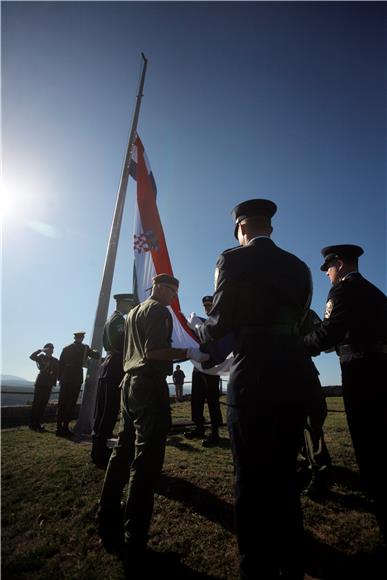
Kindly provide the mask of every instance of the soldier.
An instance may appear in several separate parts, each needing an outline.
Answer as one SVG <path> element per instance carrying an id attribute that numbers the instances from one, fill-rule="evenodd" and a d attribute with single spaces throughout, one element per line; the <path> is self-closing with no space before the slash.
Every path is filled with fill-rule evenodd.
<path id="1" fill-rule="evenodd" d="M 73 417 L 77 401 L 83 381 L 83 367 L 87 365 L 88 358 L 100 359 L 100 352 L 93 350 L 86 344 L 82 344 L 85 335 L 85 331 L 74 332 L 74 342 L 63 348 L 59 361 L 59 374 L 60 388 L 58 405 L 57 428 L 56 435 L 64 437 L 73 436 L 69 428 L 69 423 Z"/>
<path id="2" fill-rule="evenodd" d="M 349 428 L 360 472 L 366 487 L 375 504 L 375 513 L 383 538 L 387 541 L 387 472 L 386 465 L 387 433 L 387 341 L 387 298 L 381 291 L 362 276 L 358 269 L 358 259 L 363 253 L 363 249 L 356 245 L 347 244 L 324 247 L 321 251 L 324 261 L 320 269 L 326 272 L 332 284 L 328 297 L 324 319 L 318 327 L 305 337 L 305 344 L 313 356 L 335 347 L 340 360 L 344 404 Z"/>
<path id="3" fill-rule="evenodd" d="M 112 437 L 113 430 L 116 423 L 119 410 L 121 393 L 119 386 L 124 375 L 123 366 L 123 356 L 125 317 L 134 305 L 134 294 L 115 294 L 116 308 L 105 324 L 103 336 L 103 345 L 107 354 L 100 370 L 97 391 L 96 406 L 93 431 L 91 457 L 93 462 L 99 467 L 106 467 L 111 452 L 107 447 L 107 440 Z"/>
<path id="4" fill-rule="evenodd" d="M 123 557 L 125 570 L 130 563 L 132 574 L 136 575 L 135 566 L 144 555 L 153 509 L 155 487 L 163 466 L 166 439 L 171 423 L 169 393 L 166 377 L 173 372 L 173 359 L 191 359 L 201 361 L 207 360 L 209 356 L 193 348 L 171 348 L 171 339 L 173 326 L 172 317 L 168 308 L 177 294 L 179 283 L 177 279 L 167 274 L 159 274 L 153 278 L 152 292 L 150 297 L 129 312 L 126 323 L 124 347 L 124 366 L 125 376 L 122 382 L 121 419 L 118 444 L 113 451 L 106 471 L 97 518 L 101 540 L 108 551 L 120 553 Z M 124 518 L 124 529 L 121 509 L 121 500 L 124 487 L 129 478 L 128 493 Z"/>
<path id="5" fill-rule="evenodd" d="M 53 385 L 54 387 L 58 379 L 59 363 L 58 359 L 53 357 L 54 345 L 51 343 L 46 343 L 42 349 L 39 349 L 30 355 L 30 359 L 36 362 L 39 371 L 35 383 L 34 397 L 31 411 L 29 428 L 41 432 L 47 431 L 41 423 L 43 419 L 44 413 L 50 397 Z"/>
<path id="6" fill-rule="evenodd" d="M 235 222 L 235 236 L 241 246 L 223 252 L 218 259 L 216 270 L 216 286 L 212 308 L 208 318 L 196 331 L 203 342 L 218 338 L 232 331 L 235 337 L 234 358 L 230 373 L 227 396 L 228 410 L 228 423 L 236 475 L 235 496 L 235 522 L 240 555 L 240 575 L 245 580 L 284 578 L 303 579 L 303 525 L 296 471 L 297 456 L 310 401 L 310 393 L 319 388 L 316 371 L 299 335 L 299 325 L 309 307 L 312 291 L 311 275 L 307 265 L 295 256 L 279 248 L 270 238 L 272 232 L 271 219 L 277 208 L 271 200 L 253 199 L 237 205 L 232 212 Z"/>
<path id="7" fill-rule="evenodd" d="M 208 409 L 210 414 L 211 428 L 210 436 L 202 440 L 202 446 L 207 447 L 211 447 L 219 445 L 219 428 L 223 423 L 223 419 L 220 407 L 219 397 L 220 395 L 220 376 L 207 374 L 194 369 L 192 375 L 191 404 L 191 414 L 192 420 L 196 428 L 183 434 L 188 439 L 203 438 L 205 433 L 204 405 L 207 400 Z M 207 315 L 210 311 L 213 303 L 213 298 L 210 294 L 202 298 L 202 302 Z"/>
<path id="8" fill-rule="evenodd" d="M 176 365 L 176 369 L 173 373 L 172 377 L 174 385 L 175 385 L 176 393 L 176 402 L 180 402 L 183 401 L 183 388 L 185 376 L 184 372 L 181 369 L 180 365 Z"/>

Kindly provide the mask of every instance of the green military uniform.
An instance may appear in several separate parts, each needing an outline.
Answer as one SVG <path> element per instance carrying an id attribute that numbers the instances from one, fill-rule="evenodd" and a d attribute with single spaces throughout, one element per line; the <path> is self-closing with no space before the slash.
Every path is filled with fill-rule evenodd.
<path id="1" fill-rule="evenodd" d="M 93 428 L 93 438 L 91 454 L 92 461 L 97 465 L 105 467 L 110 457 L 110 451 L 107 447 L 107 440 L 112 437 L 113 430 L 116 423 L 120 406 L 120 401 L 121 391 L 119 386 L 124 375 L 123 366 L 123 356 L 125 321 L 123 314 L 116 309 L 109 318 L 104 327 L 103 340 L 103 345 L 107 354 L 104 361 L 101 365 L 98 382 L 95 413 Z"/>
<path id="2" fill-rule="evenodd" d="M 34 430 L 44 430 L 41 424 L 44 414 L 45 409 L 48 403 L 51 394 L 52 388 L 57 383 L 59 368 L 59 360 L 51 355 L 43 354 L 41 349 L 39 349 L 30 355 L 30 359 L 36 362 L 39 370 L 35 383 L 34 397 L 31 410 L 30 423 L 30 428 Z"/>
<path id="3" fill-rule="evenodd" d="M 59 373 L 60 389 L 58 405 L 57 428 L 57 435 L 70 435 L 71 433 L 68 429 L 68 424 L 73 419 L 76 404 L 83 381 L 83 366 L 86 366 L 88 358 L 100 359 L 100 354 L 96 351 L 92 350 L 88 345 L 81 342 L 75 341 L 75 342 L 63 348 L 59 361 Z"/>
<path id="4" fill-rule="evenodd" d="M 172 318 L 168 309 L 157 301 L 150 298 L 130 311 L 127 317 L 124 348 L 124 366 L 125 376 L 122 383 L 121 410 L 122 414 L 117 447 L 114 449 L 107 468 L 101 496 L 99 514 L 100 534 L 107 550 L 109 542 L 112 546 L 120 534 L 120 505 L 124 485 L 129 481 L 124 521 L 125 541 L 126 547 L 140 550 L 146 546 L 153 507 L 155 485 L 162 469 L 167 434 L 171 424 L 169 393 L 166 376 L 172 374 L 173 368 L 172 361 L 147 360 L 144 352 L 171 347 Z"/>

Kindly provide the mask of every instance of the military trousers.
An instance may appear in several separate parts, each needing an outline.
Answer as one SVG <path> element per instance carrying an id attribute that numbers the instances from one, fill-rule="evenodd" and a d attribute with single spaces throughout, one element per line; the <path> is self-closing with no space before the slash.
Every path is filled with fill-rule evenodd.
<path id="1" fill-rule="evenodd" d="M 236 532 L 240 556 L 240 575 L 243 580 L 272 580 L 282 578 L 303 579 L 303 526 L 299 492 L 296 476 L 296 460 L 306 418 L 306 410 L 297 405 L 275 403 L 267 400 L 254 405 L 228 406 L 228 423 L 235 470 L 235 500 L 234 507 Z"/>
<path id="2" fill-rule="evenodd" d="M 96 404 L 93 431 L 93 440 L 91 456 L 95 463 L 104 463 L 108 458 L 110 453 L 106 446 L 107 440 L 112 437 L 113 432 L 117 419 L 120 407 L 121 391 L 119 387 L 121 381 L 120 377 L 114 378 L 100 378 L 98 382 Z"/>
<path id="3" fill-rule="evenodd" d="M 171 425 L 171 418 L 168 386 L 164 376 L 139 374 L 135 375 L 126 374 L 122 383 L 121 406 L 121 419 L 117 445 L 113 451 L 106 471 L 100 501 L 100 510 L 101 514 L 118 513 L 125 484 L 129 481 L 124 520 L 125 541 L 128 545 L 142 547 L 146 545 L 154 504 L 154 494 L 164 461 L 166 438 Z"/>
<path id="4" fill-rule="evenodd" d="M 387 545 L 387 421 L 387 355 L 379 353 L 367 356 L 344 363 L 341 363 L 343 396 L 347 420 L 360 473 L 364 485 L 370 496 L 374 501 L 374 508 L 379 527 Z"/>
<path id="5" fill-rule="evenodd" d="M 207 401 L 212 429 L 216 429 L 223 424 L 223 419 L 221 411 L 219 398 L 220 394 L 219 388 L 220 380 L 219 376 L 205 374 L 195 370 L 192 374 L 191 405 L 191 412 L 192 420 L 199 428 L 204 426 L 205 419 L 204 416 L 204 409 L 205 401 Z"/>
<path id="6" fill-rule="evenodd" d="M 82 384 L 82 382 L 76 381 L 60 381 L 60 388 L 58 404 L 58 408 L 57 423 L 63 423 L 67 424 L 74 418 L 75 412 L 75 408 Z"/>
<path id="7" fill-rule="evenodd" d="M 30 427 L 37 427 L 43 422 L 44 413 L 50 397 L 53 385 L 41 384 L 35 384 L 34 396 L 31 410 L 30 421 Z"/>

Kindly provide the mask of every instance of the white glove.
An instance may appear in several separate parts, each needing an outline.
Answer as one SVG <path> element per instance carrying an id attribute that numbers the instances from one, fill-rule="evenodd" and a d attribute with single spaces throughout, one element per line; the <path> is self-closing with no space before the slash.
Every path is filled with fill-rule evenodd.
<path id="1" fill-rule="evenodd" d="M 187 348 L 187 358 L 188 358 L 195 361 L 200 363 L 209 360 L 210 356 L 209 354 L 201 352 L 199 348 L 195 348 L 191 347 L 192 348 Z"/>
<path id="2" fill-rule="evenodd" d="M 187 323 L 190 329 L 194 331 L 203 324 L 203 321 L 197 316 L 195 312 L 192 312 L 188 318 L 187 321 Z"/>

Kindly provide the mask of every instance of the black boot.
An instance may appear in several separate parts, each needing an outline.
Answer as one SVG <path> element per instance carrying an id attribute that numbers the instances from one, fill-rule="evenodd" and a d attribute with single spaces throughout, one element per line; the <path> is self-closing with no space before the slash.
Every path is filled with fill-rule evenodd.
<path id="1" fill-rule="evenodd" d="M 199 439 L 203 437 L 205 432 L 203 427 L 201 427 L 197 426 L 194 430 L 190 431 L 184 433 L 184 437 L 188 439 Z"/>
<path id="2" fill-rule="evenodd" d="M 219 444 L 219 438 L 218 429 L 212 429 L 210 436 L 202 441 L 202 446 L 205 447 L 211 447 L 218 446 Z"/>

